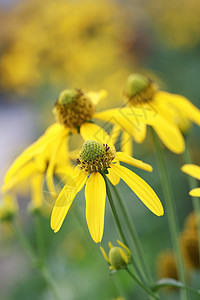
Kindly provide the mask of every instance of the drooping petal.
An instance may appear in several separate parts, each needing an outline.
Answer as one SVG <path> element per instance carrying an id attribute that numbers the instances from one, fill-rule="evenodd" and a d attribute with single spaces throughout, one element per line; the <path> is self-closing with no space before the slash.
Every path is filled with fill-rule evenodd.
<path id="1" fill-rule="evenodd" d="M 31 192 L 32 190 L 31 196 L 31 200 L 33 203 L 34 207 L 36 207 L 38 208 L 42 206 L 43 202 L 43 193 L 42 191 L 44 179 L 44 175 L 39 173 L 33 176 L 31 180 Z"/>
<path id="2" fill-rule="evenodd" d="M 92 140 L 102 144 L 107 144 L 112 147 L 114 147 L 110 139 L 110 137 L 104 129 L 97 125 L 96 124 L 87 122 L 81 125 L 80 130 L 81 135 L 85 141 L 90 140 Z"/>
<path id="3" fill-rule="evenodd" d="M 163 124 L 155 125 L 152 126 L 161 140 L 169 150 L 177 154 L 180 154 L 184 152 L 185 146 L 185 142 L 183 137 L 180 131 L 177 126 L 174 126 L 170 123 L 169 122 L 166 126 L 164 119 L 163 120 Z"/>
<path id="4" fill-rule="evenodd" d="M 200 110 L 194 105 L 186 98 L 183 96 L 169 93 L 161 91 L 159 93 L 159 97 L 166 101 L 180 113 L 188 117 L 188 119 L 189 119 L 194 122 L 198 125 L 200 126 Z"/>
<path id="5" fill-rule="evenodd" d="M 46 181 L 48 189 L 52 196 L 53 197 L 57 196 L 56 192 L 53 179 L 53 175 L 55 171 L 55 169 L 59 156 L 60 149 L 62 149 L 62 143 L 65 143 L 65 134 L 64 136 L 62 132 L 61 134 L 57 135 L 57 138 L 54 144 L 54 147 L 50 156 L 49 162 L 46 174 Z M 64 160 L 63 162 L 63 166 L 65 164 Z M 65 157 L 63 157 L 62 159 L 63 161 Z M 67 152 L 67 149 L 66 150 Z"/>
<path id="6" fill-rule="evenodd" d="M 124 152 L 117 152 L 116 155 L 116 157 L 118 160 L 131 165 L 138 168 L 151 172 L 152 172 L 153 169 L 151 165 L 147 164 L 140 160 L 133 158 L 126 153 Z"/>
<path id="7" fill-rule="evenodd" d="M 59 231 L 60 228 L 73 201 L 77 193 L 82 189 L 85 184 L 87 179 L 87 175 L 84 172 L 80 171 L 74 176 L 71 179 L 65 186 L 60 193 L 57 199 L 52 212 L 51 219 L 51 227 L 54 231 L 55 232 Z"/>
<path id="8" fill-rule="evenodd" d="M 133 140 L 132 136 L 128 133 L 129 132 L 123 131 L 121 138 L 121 150 L 124 152 L 129 153 L 127 154 L 132 155 L 133 153 Z"/>
<path id="9" fill-rule="evenodd" d="M 106 175 L 112 184 L 115 186 L 120 182 L 120 177 L 111 169 L 113 168 L 109 168 L 108 171 L 110 173 L 106 174 Z"/>
<path id="10" fill-rule="evenodd" d="M 18 184 L 22 182 L 24 180 L 30 177 L 31 175 L 36 174 L 37 170 L 38 172 L 36 164 L 35 165 L 34 161 L 31 161 L 28 163 L 19 170 L 9 181 L 5 182 L 5 183 L 2 187 L 2 192 L 5 193 L 12 189 L 13 188 Z"/>
<path id="11" fill-rule="evenodd" d="M 23 151 L 21 155 L 19 155 L 11 166 L 5 177 L 5 182 L 8 182 L 17 171 L 30 160 L 35 156 L 42 152 L 56 137 L 59 131 L 63 130 L 63 127 L 56 123 L 51 126 L 48 129 L 39 139 L 25 150 Z"/>
<path id="12" fill-rule="evenodd" d="M 92 101 L 94 105 L 96 105 L 105 98 L 107 97 L 108 93 L 107 91 L 102 89 L 103 90 L 101 90 L 98 92 L 88 92 L 87 95 Z"/>
<path id="13" fill-rule="evenodd" d="M 181 169 L 183 172 L 199 180 L 200 180 L 200 166 L 199 166 L 192 164 L 186 164 L 182 166 Z"/>
<path id="14" fill-rule="evenodd" d="M 85 192 L 86 204 L 86 218 L 88 227 L 91 235 L 93 239 L 96 243 L 101 242 L 103 234 L 104 226 L 105 201 L 106 199 L 106 187 L 105 182 L 101 174 L 97 172 L 98 173 L 92 173 L 87 183 L 86 184 Z"/>
<path id="15" fill-rule="evenodd" d="M 196 189 L 192 189 L 189 193 L 189 195 L 196 197 L 200 197 L 200 188 L 194 188 Z"/>
<path id="16" fill-rule="evenodd" d="M 164 212 L 163 207 L 158 197 L 151 187 L 141 178 L 133 172 L 126 168 L 122 166 L 113 164 L 111 167 L 117 174 L 117 175 L 121 177 L 125 182 L 133 191 L 138 197 L 155 215 L 159 216 L 163 215 Z"/>

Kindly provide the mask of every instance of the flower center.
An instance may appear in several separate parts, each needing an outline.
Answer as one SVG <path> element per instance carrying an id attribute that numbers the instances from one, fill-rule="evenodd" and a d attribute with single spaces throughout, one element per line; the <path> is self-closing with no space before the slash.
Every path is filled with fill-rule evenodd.
<path id="1" fill-rule="evenodd" d="M 78 90 L 64 90 L 60 95 L 55 105 L 54 110 L 53 110 L 59 123 L 70 129 L 76 129 L 78 130 L 82 124 L 88 121 L 90 121 L 95 111 L 95 109 L 94 105 L 90 99 L 80 90 L 76 89 Z"/>
<path id="2" fill-rule="evenodd" d="M 80 169 L 85 171 L 89 173 L 98 172 L 102 172 L 108 169 L 110 165 L 110 164 L 115 157 L 115 151 L 112 150 L 107 144 L 103 144 L 103 145 L 97 142 L 92 140 L 89 140 L 84 143 L 82 147 L 80 156 L 77 160 Z"/>
<path id="3" fill-rule="evenodd" d="M 132 74 L 128 77 L 125 90 L 125 95 L 127 99 L 127 104 L 132 105 L 136 105 L 145 103 L 150 102 L 153 98 L 157 90 L 157 88 L 156 84 L 147 78 L 139 74 Z"/>

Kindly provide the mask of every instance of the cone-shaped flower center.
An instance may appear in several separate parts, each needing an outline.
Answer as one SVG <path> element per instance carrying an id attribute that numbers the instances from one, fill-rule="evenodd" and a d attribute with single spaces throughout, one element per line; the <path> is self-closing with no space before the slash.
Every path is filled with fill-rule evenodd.
<path id="1" fill-rule="evenodd" d="M 80 126 L 91 119 L 95 111 L 95 109 L 94 105 L 90 99 L 80 90 L 64 90 L 60 95 L 56 103 L 54 108 L 54 112 L 59 123 L 60 123 L 66 127 L 72 129 L 79 129 Z"/>
<path id="2" fill-rule="evenodd" d="M 109 166 L 115 156 L 115 151 L 114 151 L 107 145 L 103 144 L 103 145 L 97 142 L 92 140 L 89 140 L 84 143 L 82 147 L 80 156 L 77 160 L 77 162 L 79 166 L 79 168 L 89 173 L 98 172 L 102 172 L 106 170 Z"/>
<path id="3" fill-rule="evenodd" d="M 126 97 L 128 101 L 128 104 L 135 105 L 140 104 L 151 101 L 157 89 L 156 85 L 150 80 L 142 75 L 138 74 L 131 74 L 128 78 L 126 83 L 125 94 Z"/>

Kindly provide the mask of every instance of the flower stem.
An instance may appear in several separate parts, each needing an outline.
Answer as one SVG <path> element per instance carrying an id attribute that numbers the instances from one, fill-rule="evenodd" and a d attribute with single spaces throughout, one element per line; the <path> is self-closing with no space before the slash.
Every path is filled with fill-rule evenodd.
<path id="1" fill-rule="evenodd" d="M 113 202 L 112 195 L 109 187 L 109 183 L 107 178 L 105 174 L 102 174 L 103 177 L 105 181 L 106 186 L 106 190 L 109 202 L 113 215 L 114 219 L 118 229 L 119 233 L 124 244 L 129 248 L 126 238 L 123 232 L 119 218 Z M 146 288 L 142 288 L 149 291 L 150 291 L 149 294 L 151 297 L 153 294 L 154 299 L 158 299 L 150 289 L 149 287 L 145 286 L 145 284 L 136 277 L 137 279 L 137 281 L 135 281 L 140 283 L 140 286 L 144 286 Z M 137 265 L 133 259 L 133 257 L 131 257 L 132 262 L 133 266 L 137 272 L 140 277 L 141 277 L 141 272 Z"/>
<path id="2" fill-rule="evenodd" d="M 181 281 L 185 284 L 186 284 L 186 278 L 182 255 L 178 239 L 179 233 L 177 218 L 174 198 L 173 195 L 173 191 L 172 191 L 170 179 L 167 171 L 165 159 L 163 152 L 161 148 L 160 142 L 154 131 L 152 129 L 152 134 L 153 136 L 157 159 L 161 177 L 161 182 L 164 196 L 169 225 L 171 236 L 173 248 L 175 254 L 178 271 L 179 277 Z M 181 290 L 181 299 L 185 299 L 184 300 L 188 299 L 187 297 L 187 293 L 185 290 Z"/>
<path id="3" fill-rule="evenodd" d="M 15 224 L 14 225 L 12 222 L 11 227 L 17 238 L 21 246 L 25 251 L 31 262 L 33 267 L 35 267 L 41 274 L 45 280 L 49 288 L 54 296 L 55 300 L 59 300 L 62 298 L 60 298 L 57 286 L 47 268 L 40 258 L 39 260 L 35 254 L 34 250 L 19 227 Z"/>
<path id="4" fill-rule="evenodd" d="M 139 286 L 154 299 L 158 300 L 161 299 L 157 297 L 151 289 L 143 284 L 137 277 L 134 273 L 133 274 L 127 266 L 126 268 L 125 268 L 128 273 Z"/>
<path id="5" fill-rule="evenodd" d="M 38 250 L 38 255 L 40 258 L 40 259 L 44 260 L 45 258 L 45 251 L 44 240 L 42 227 L 41 220 L 41 216 L 38 214 L 37 213 L 34 217 L 35 223 L 35 227 L 36 235 Z"/>
<path id="6" fill-rule="evenodd" d="M 131 219 L 130 214 L 127 208 L 122 200 L 118 189 L 112 185 L 112 188 L 117 200 L 124 218 L 124 220 L 131 236 L 134 249 L 139 260 L 140 268 L 141 266 L 143 276 L 145 280 L 152 281 L 151 275 L 148 268 L 147 267 L 144 260 L 144 255 L 143 251 L 137 232 L 133 222 Z"/>
<path id="7" fill-rule="evenodd" d="M 191 197 L 192 199 L 193 206 L 196 217 L 197 225 L 198 240 L 199 254 L 199 260 L 200 258 L 200 201 L 199 197 Z M 190 151 L 189 146 L 186 139 L 186 148 L 184 153 L 183 154 L 184 160 L 186 164 L 191 164 L 192 162 L 191 154 Z M 197 188 L 197 180 L 191 176 L 188 176 L 188 178 L 189 188 L 192 189 Z"/>

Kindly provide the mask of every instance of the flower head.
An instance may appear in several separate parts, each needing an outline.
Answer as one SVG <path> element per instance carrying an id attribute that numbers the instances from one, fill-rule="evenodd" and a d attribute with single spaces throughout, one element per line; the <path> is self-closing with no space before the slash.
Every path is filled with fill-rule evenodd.
<path id="1" fill-rule="evenodd" d="M 159 216 L 163 215 L 163 208 L 161 203 L 157 196 L 150 186 L 146 182 L 133 172 L 126 168 L 120 165 L 120 161 L 124 162 L 147 171 L 152 171 L 152 167 L 149 165 L 131 157 L 127 154 L 122 152 L 116 152 L 107 145 L 103 145 L 95 141 L 89 140 L 84 143 L 81 152 L 80 156 L 77 160 L 78 164 L 70 181 L 65 186 L 60 193 L 53 208 L 51 219 L 51 226 L 55 233 L 60 229 L 68 211 L 77 193 L 86 185 L 85 191 L 86 205 L 86 219 L 89 230 L 92 237 L 95 242 L 100 242 L 103 236 L 106 193 L 106 184 L 103 176 L 101 175 L 107 176 L 113 185 L 119 184 L 120 178 L 122 178 L 148 208 L 155 214 Z"/>
<path id="2" fill-rule="evenodd" d="M 153 81 L 140 74 L 132 74 L 128 77 L 124 94 L 125 100 L 127 107 L 119 109 L 113 109 L 105 112 L 99 113 L 95 116 L 108 121 L 111 115 L 115 117 L 112 122 L 115 124 L 117 119 L 118 132 L 122 131 L 126 136 L 126 142 L 125 147 L 128 143 L 131 150 L 132 137 L 138 143 L 142 143 L 146 136 L 146 125 L 150 125 L 155 131 L 167 148 L 173 152 L 179 154 L 183 152 L 185 148 L 185 144 L 181 129 L 185 130 L 188 126 L 188 122 L 193 122 L 200 126 L 200 110 L 193 105 L 189 100 L 182 96 L 160 91 Z M 186 126 L 183 125 L 187 122 Z"/>
<path id="3" fill-rule="evenodd" d="M 197 234 L 194 230 L 190 230 L 188 229 L 183 231 L 180 238 L 180 242 L 183 253 L 186 263 L 190 269 L 198 269 L 200 265 L 199 254 L 198 238 Z"/>
<path id="4" fill-rule="evenodd" d="M 118 240 L 117 239 L 117 244 L 118 242 L 119 246 L 113 246 L 110 241 L 108 244 L 110 249 L 107 257 L 105 250 L 100 245 L 100 249 L 105 259 L 108 263 L 110 266 L 109 268 L 112 270 L 119 270 L 125 267 L 130 263 L 131 253 L 128 247 Z"/>

